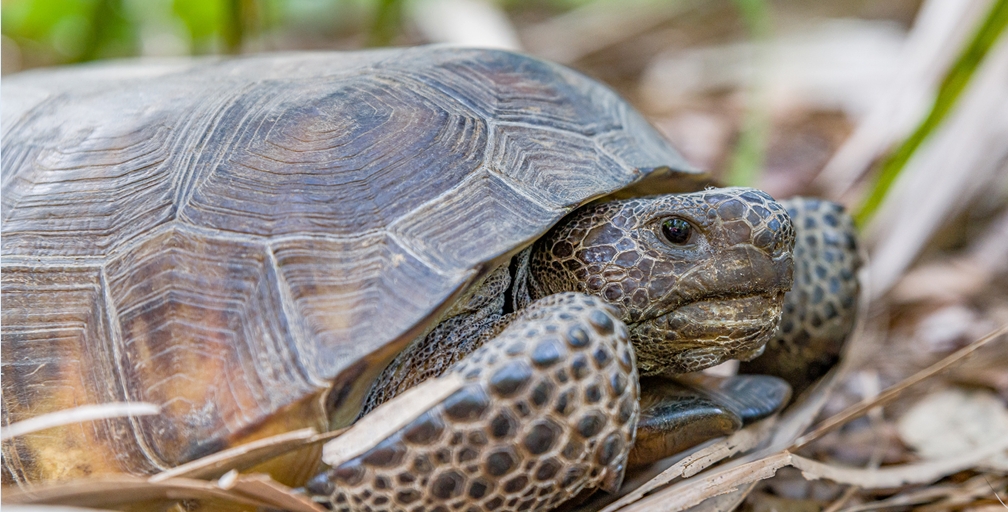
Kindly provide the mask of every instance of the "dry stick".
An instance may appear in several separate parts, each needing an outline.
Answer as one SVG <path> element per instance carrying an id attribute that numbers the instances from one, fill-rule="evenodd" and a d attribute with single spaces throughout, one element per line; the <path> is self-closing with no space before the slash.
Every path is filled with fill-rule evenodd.
<path id="1" fill-rule="evenodd" d="M 740 452 L 744 452 L 757 445 L 766 439 L 776 421 L 776 417 L 771 417 L 756 423 L 737 432 L 726 438 L 687 456 L 638 488 L 605 507 L 601 512 L 614 512 L 641 499 L 648 493 L 682 476 L 690 476 L 715 463 Z"/>
<path id="2" fill-rule="evenodd" d="M 239 475 L 235 472 L 228 474 L 229 478 L 223 478 L 217 483 L 221 488 L 238 493 L 241 495 L 269 503 L 277 508 L 291 512 L 327 512 L 320 504 L 315 503 L 305 496 L 292 493 L 290 488 L 273 480 L 269 475 L 263 474 Z"/>
<path id="3" fill-rule="evenodd" d="M 1008 509 L 1008 505 L 1005 504 L 1005 503 L 1000 497 L 997 493 L 997 491 L 994 487 L 986 477 L 986 475 L 982 475 L 985 481 L 988 485 L 993 493 L 995 497 L 1001 505 L 1007 509 Z"/>
<path id="4" fill-rule="evenodd" d="M 915 374 L 871 399 L 860 402 L 823 421 L 815 430 L 799 438 L 791 447 L 792 451 L 800 449 L 827 433 L 866 413 L 872 408 L 885 405 L 891 402 L 908 388 L 941 372 L 1008 332 L 1008 325 L 1005 325 L 976 341 L 960 349 L 925 369 Z"/>
<path id="5" fill-rule="evenodd" d="M 858 492 L 860 488 L 856 486 L 851 486 L 847 485 L 840 497 L 823 510 L 822 512 L 837 512 L 847 504 Z M 877 443 L 876 444 L 867 464 L 867 469 L 876 469 L 880 467 L 884 456 L 884 447 Z M 869 411 L 869 417 L 873 433 L 880 439 L 879 431 L 881 427 L 882 417 L 880 408 L 874 408 L 870 410 L 880 414 L 873 414 Z M 870 396 L 876 396 L 878 392 L 874 385 L 869 392 Z"/>
<path id="6" fill-rule="evenodd" d="M 85 508 L 74 506 L 48 506 L 26 505 L 7 505 L 2 509 L 6 512 L 108 512 L 108 509 Z"/>
<path id="7" fill-rule="evenodd" d="M 733 462 L 736 464 L 744 464 L 778 452 L 791 445 L 793 439 L 808 428 L 825 403 L 830 391 L 841 376 L 846 374 L 853 361 L 849 354 L 864 344 L 866 324 L 869 290 L 866 266 L 858 272 L 858 279 L 861 284 L 861 296 L 859 300 L 858 320 L 852 335 L 853 342 L 847 345 L 840 365 L 828 374 L 823 380 L 807 391 L 799 404 L 788 409 L 782 417 L 774 416 L 746 427 L 727 438 L 699 450 L 684 458 L 632 491 L 605 507 L 601 512 L 612 512 L 629 505 L 680 477 L 689 478 L 716 463 L 740 453 L 746 452 L 771 440 L 768 446 L 759 452 Z M 862 259 L 869 262 L 868 255 L 862 251 Z"/>
<path id="8" fill-rule="evenodd" d="M 840 510 L 860 490 L 858 487 L 852 486 L 847 486 L 841 496 L 832 502 L 829 506 L 822 510 L 822 512 L 836 512 Z"/>
<path id="9" fill-rule="evenodd" d="M 217 478 L 231 470 L 241 471 L 265 461 L 294 450 L 326 442 L 346 431 L 346 428 L 319 434 L 312 427 L 265 438 L 212 454 L 167 470 L 150 477 L 149 481 L 156 482 L 178 477 L 198 478 L 205 479 Z"/>
<path id="10" fill-rule="evenodd" d="M 781 416 L 772 416 L 748 426 L 684 458 L 642 485 L 607 506 L 602 512 L 612 512 L 629 505 L 678 478 L 689 478 L 724 460 L 749 451 L 771 439 L 770 444 L 761 454 L 765 455 L 777 453 L 790 444 L 792 439 L 805 429 L 825 403 L 834 384 L 839 376 L 844 373 L 841 369 L 835 369 L 828 377 L 808 391 L 800 405 L 789 409 Z M 864 314 L 859 314 L 860 321 L 856 332 L 861 333 L 864 329 Z M 740 460 L 736 464 L 744 464 L 751 461 Z M 844 365 L 849 365 L 850 359 L 846 359 Z M 754 455 L 756 461 L 763 456 Z M 862 297 L 861 303 L 866 303 L 866 299 Z"/>
<path id="11" fill-rule="evenodd" d="M 747 484 L 770 478 L 781 468 L 790 465 L 792 454 L 784 451 L 757 461 L 717 470 L 702 477 L 681 482 L 631 504 L 621 510 L 628 512 L 645 512 L 675 510 L 684 510 L 700 503 L 709 498 L 731 492 Z"/>
<path id="12" fill-rule="evenodd" d="M 685 460 L 665 472 L 672 473 L 667 479 L 664 473 L 652 481 L 663 480 L 645 490 L 639 490 L 610 505 L 604 512 L 614 511 L 623 506 L 626 511 L 680 510 L 697 504 L 709 497 L 730 492 L 739 486 L 772 477 L 779 468 L 790 465 L 797 467 L 807 475 L 823 476 L 842 483 L 871 487 L 865 482 L 889 482 L 922 474 L 930 476 L 952 468 L 978 463 L 999 450 L 1000 442 L 980 453 L 970 452 L 966 458 L 958 457 L 946 460 L 885 470 L 870 470 L 836 468 L 793 455 L 788 451 L 782 451 L 756 461 L 721 469 L 700 479 L 681 482 L 643 499 L 643 494 L 684 474 Z M 824 421 L 817 429 L 801 438 L 791 446 L 793 451 L 875 407 L 888 403 L 910 386 L 939 373 L 1007 332 L 1008 326 L 1004 326 L 959 350 L 870 400 L 864 401 Z M 700 487 L 700 492 L 687 492 L 692 487 Z"/>
<path id="13" fill-rule="evenodd" d="M 713 496 L 729 493 L 747 484 L 770 478 L 782 467 L 792 466 L 802 471 L 803 476 L 809 480 L 821 478 L 869 489 L 894 488 L 909 484 L 927 484 L 950 474 L 973 467 L 980 462 L 1008 448 L 1008 436 L 996 442 L 953 457 L 937 460 L 880 469 L 865 469 L 838 467 L 822 463 L 784 451 L 757 461 L 718 470 L 696 479 L 681 482 L 623 508 L 627 512 L 649 512 L 683 510 L 694 506 Z"/>
<path id="14" fill-rule="evenodd" d="M 933 482 L 947 475 L 972 468 L 984 460 L 1008 449 L 1008 435 L 995 441 L 951 457 L 876 469 L 849 468 L 834 466 L 795 455 L 790 455 L 789 464 L 801 470 L 806 479 L 824 478 L 835 482 L 853 485 L 868 489 L 891 489 L 913 484 L 925 484 Z"/>
<path id="15" fill-rule="evenodd" d="M 322 510 L 311 503 L 291 494 L 287 488 L 273 481 L 265 475 L 237 475 L 232 486 L 226 487 L 214 482 L 198 483 L 203 479 L 216 478 L 229 471 L 242 470 L 293 450 L 324 443 L 340 435 L 346 428 L 320 434 L 309 428 L 268 437 L 207 456 L 147 478 L 125 475 L 82 479 L 42 486 L 26 493 L 19 489 L 5 488 L 5 502 L 40 503 L 78 503 L 85 501 L 94 505 L 106 505 L 117 504 L 126 497 L 124 503 L 129 502 L 129 495 L 141 500 L 145 497 L 158 496 L 162 499 L 197 498 L 214 498 L 261 506 L 281 506 L 285 509 L 317 512 Z M 105 414 L 96 417 L 93 406 L 82 414 L 77 409 L 56 413 L 80 421 L 107 417 L 110 410 L 127 411 L 135 415 L 137 408 L 102 408 Z M 102 491 L 115 496 L 110 502 L 101 502 Z M 55 426 L 55 421 L 35 421 L 44 427 Z"/>
<path id="16" fill-rule="evenodd" d="M 451 373 L 420 383 L 379 406 L 349 427 L 345 433 L 323 446 L 322 461 L 332 467 L 337 467 L 377 445 L 387 437 L 399 430 L 462 387 L 465 381 L 459 374 Z"/>
<path id="17" fill-rule="evenodd" d="M 836 512 L 842 509 L 861 489 L 860 487 L 851 485 L 846 485 L 842 494 L 821 512 Z M 883 454 L 881 449 L 876 448 L 867 465 L 868 469 L 878 469 L 881 464 Z M 877 429 L 877 425 L 872 427 Z"/>
<path id="18" fill-rule="evenodd" d="M 759 482 L 752 482 L 748 484 L 740 487 L 734 491 L 722 495 L 707 499 L 690 509 L 689 512 L 731 512 L 739 509 L 756 487 Z"/>
<path id="19" fill-rule="evenodd" d="M 136 475 L 106 475 L 66 481 L 40 484 L 27 489 L 12 487 L 3 487 L 3 503 L 5 510 L 10 504 L 41 505 L 70 505 L 110 508 L 126 505 L 139 506 L 149 502 L 172 502 L 188 499 L 218 501 L 299 512 L 325 512 L 321 508 L 304 497 L 291 493 L 290 489 L 264 474 L 239 475 L 234 471 L 231 478 L 216 481 L 179 477 L 154 481 Z"/>
<path id="20" fill-rule="evenodd" d="M 960 484 L 952 485 L 937 485 L 898 494 L 883 500 L 878 501 L 847 508 L 843 512 L 865 512 L 875 510 L 899 507 L 920 506 L 930 504 L 941 507 L 943 502 L 947 503 L 950 499 L 959 504 L 967 503 L 987 494 L 989 485 L 985 475 L 980 475 Z M 1005 480 L 998 480 L 1000 486 Z"/>
<path id="21" fill-rule="evenodd" d="M 102 404 L 87 405 L 45 414 L 14 423 L 6 427 L 0 428 L 0 441 L 5 441 L 15 437 L 42 430 L 77 423 L 128 416 L 138 416 L 158 414 L 161 409 L 156 405 L 144 402 L 115 402 Z"/>
<path id="22" fill-rule="evenodd" d="M 934 365 L 904 381 L 900 384 L 873 398 L 862 402 L 840 413 L 825 421 L 814 431 L 798 440 L 795 444 L 795 450 L 805 445 L 836 427 L 891 400 L 904 389 L 943 370 L 960 359 L 972 353 L 1008 330 L 1008 325 L 948 356 Z M 824 512 L 836 512 L 854 496 L 859 488 L 854 485 L 845 490 L 842 496 L 828 507 Z M 872 467 L 877 466 L 870 463 Z"/>
<path id="23" fill-rule="evenodd" d="M 864 264 L 857 274 L 860 289 L 855 324 L 844 345 L 841 355 L 840 363 L 809 390 L 805 390 L 803 398 L 785 411 L 781 424 L 773 435 L 771 443 L 760 451 L 749 456 L 753 460 L 792 446 L 793 442 L 813 424 L 825 405 L 835 387 L 860 364 L 860 359 L 866 354 L 875 352 L 880 344 L 880 330 L 870 316 L 872 288 L 870 277 L 871 259 L 865 248 L 860 246 L 858 253 Z"/>
<path id="24" fill-rule="evenodd" d="M 950 491 L 946 488 L 937 488 L 937 486 L 929 486 L 915 492 L 905 493 L 901 493 L 889 498 L 846 508 L 843 512 L 864 512 L 894 508 L 904 508 L 913 506 L 915 507 L 934 502 L 948 495 Z M 850 489 L 858 489 L 855 487 L 850 487 Z"/>
<path id="25" fill-rule="evenodd" d="M 197 479 L 177 478 L 162 482 L 152 483 L 145 478 L 132 475 L 108 475 L 62 482 L 41 484 L 28 489 L 13 487 L 3 487 L 3 505 L 18 504 L 53 505 L 71 505 L 89 507 L 107 508 L 128 504 L 155 500 L 204 499 L 216 499 L 259 507 L 272 504 L 246 496 L 239 495 L 220 488 L 215 483 Z"/>

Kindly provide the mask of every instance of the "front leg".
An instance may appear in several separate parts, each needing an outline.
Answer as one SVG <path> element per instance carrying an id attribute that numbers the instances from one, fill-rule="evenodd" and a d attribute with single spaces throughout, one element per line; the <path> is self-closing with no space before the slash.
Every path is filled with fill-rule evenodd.
<path id="1" fill-rule="evenodd" d="M 454 366 L 442 379 L 458 379 L 459 387 L 373 447 L 337 464 L 313 479 L 306 488 L 316 499 L 338 510 L 451 510 L 548 509 L 589 488 L 617 489 L 622 480 L 629 450 L 633 444 L 639 411 L 639 387 L 634 356 L 625 326 L 601 300 L 580 294 L 566 293 L 545 297 L 525 309 L 502 332 Z M 402 396 L 379 407 L 372 414 L 403 409 Z"/>

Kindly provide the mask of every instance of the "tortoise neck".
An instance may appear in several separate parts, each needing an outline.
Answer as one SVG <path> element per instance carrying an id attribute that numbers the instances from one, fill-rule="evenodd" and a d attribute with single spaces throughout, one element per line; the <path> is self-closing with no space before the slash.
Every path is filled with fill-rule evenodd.
<path id="1" fill-rule="evenodd" d="M 507 294 L 505 313 L 509 313 L 523 310 L 536 300 L 548 294 L 542 287 L 531 270 L 530 265 L 531 255 L 535 245 L 533 244 L 515 255 L 511 260 L 509 270 L 512 277 L 512 282 Z"/>

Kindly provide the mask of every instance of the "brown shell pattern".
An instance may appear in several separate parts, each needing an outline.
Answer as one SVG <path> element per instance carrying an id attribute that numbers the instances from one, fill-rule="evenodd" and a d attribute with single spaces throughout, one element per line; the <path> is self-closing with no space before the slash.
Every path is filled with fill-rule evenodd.
<path id="1" fill-rule="evenodd" d="M 3 79 L 2 146 L 2 355 L 4 424 L 76 406 L 117 401 L 147 401 L 164 407 L 160 416 L 102 421 L 50 430 L 3 444 L 4 483 L 114 472 L 150 473 L 253 438 L 308 425 L 323 428 L 333 410 L 353 409 L 380 366 L 420 332 L 465 287 L 504 256 L 529 243 L 577 205 L 631 184 L 658 165 L 689 172 L 686 164 L 644 120 L 610 90 L 565 68 L 507 52 L 434 48 L 342 54 L 282 54 L 237 59 L 115 64 L 26 73 Z M 335 383 L 326 411 L 319 399 Z M 292 468 L 289 480 L 306 475 Z"/>

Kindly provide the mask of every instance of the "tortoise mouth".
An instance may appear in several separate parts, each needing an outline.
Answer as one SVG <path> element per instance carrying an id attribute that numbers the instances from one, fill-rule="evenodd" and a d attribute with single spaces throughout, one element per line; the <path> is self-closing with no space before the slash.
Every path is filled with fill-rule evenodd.
<path id="1" fill-rule="evenodd" d="M 710 297 L 684 304 L 655 317 L 638 322 L 630 326 L 631 337 L 637 350 L 638 363 L 643 375 L 668 375 L 696 371 L 734 358 L 748 360 L 758 356 L 774 332 L 781 316 L 784 295 L 783 292 L 732 297 Z"/>

